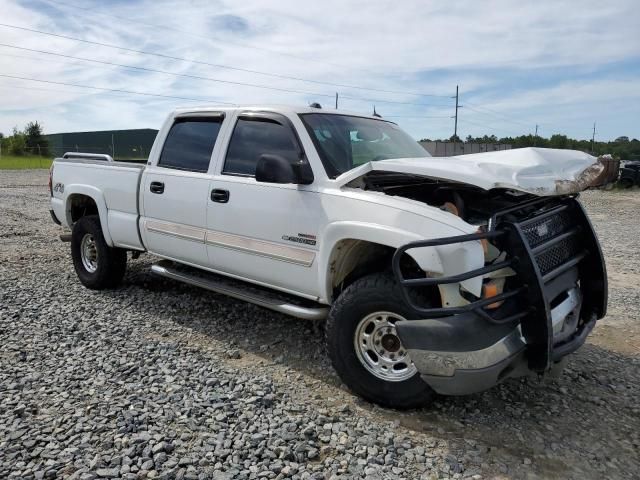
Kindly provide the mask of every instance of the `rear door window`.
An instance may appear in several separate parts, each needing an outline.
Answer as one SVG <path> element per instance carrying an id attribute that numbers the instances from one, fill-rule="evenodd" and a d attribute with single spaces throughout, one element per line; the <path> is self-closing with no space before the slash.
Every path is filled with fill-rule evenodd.
<path id="1" fill-rule="evenodd" d="M 207 172 L 215 144 L 222 122 L 222 117 L 211 118 L 207 117 L 194 117 L 192 118 L 177 119 L 171 128 L 166 138 L 158 164 L 161 167 L 197 172 Z"/>

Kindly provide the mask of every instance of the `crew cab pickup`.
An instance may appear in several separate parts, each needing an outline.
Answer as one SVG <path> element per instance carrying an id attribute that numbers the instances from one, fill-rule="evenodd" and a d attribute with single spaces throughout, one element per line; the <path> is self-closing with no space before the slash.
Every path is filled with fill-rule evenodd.
<path id="1" fill-rule="evenodd" d="M 304 319 L 324 320 L 327 351 L 339 376 L 355 393 L 382 405 L 404 408 L 427 404 L 437 393 L 455 395 L 482 391 L 510 377 L 561 370 L 567 355 L 581 346 L 597 320 L 606 314 L 607 282 L 603 257 L 593 228 L 577 197 L 579 191 L 615 180 L 618 168 L 610 161 L 577 151 L 530 148 L 435 159 L 395 124 L 384 119 L 315 108 L 213 107 L 177 110 L 170 114 L 157 136 L 146 165 L 120 162 L 103 155 L 69 153 L 53 162 L 50 174 L 52 219 L 70 229 L 71 255 L 80 282 L 92 289 L 114 288 L 124 277 L 128 253 L 149 252 L 159 259 L 151 268 L 156 274 L 254 303 L 265 308 Z"/>

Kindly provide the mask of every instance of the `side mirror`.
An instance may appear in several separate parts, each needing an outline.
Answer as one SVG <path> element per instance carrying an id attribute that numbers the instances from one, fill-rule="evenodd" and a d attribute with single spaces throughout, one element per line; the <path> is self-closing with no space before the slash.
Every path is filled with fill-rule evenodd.
<path id="1" fill-rule="evenodd" d="M 256 166 L 255 179 L 260 182 L 286 184 L 309 184 L 313 182 L 313 175 L 308 162 L 304 161 L 293 163 L 280 155 L 272 154 L 264 154 L 260 156 Z"/>

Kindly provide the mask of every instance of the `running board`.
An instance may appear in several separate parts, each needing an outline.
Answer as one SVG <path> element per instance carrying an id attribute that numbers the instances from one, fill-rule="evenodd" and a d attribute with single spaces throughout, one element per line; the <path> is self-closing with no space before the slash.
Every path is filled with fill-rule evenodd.
<path id="1" fill-rule="evenodd" d="M 260 287 L 219 275 L 210 273 L 193 268 L 181 266 L 169 261 L 162 261 L 151 266 L 151 272 L 164 277 L 222 294 L 291 316 L 308 320 L 324 320 L 328 314 L 328 307 L 319 305 L 310 307 L 293 303 L 297 298 L 292 296 Z"/>

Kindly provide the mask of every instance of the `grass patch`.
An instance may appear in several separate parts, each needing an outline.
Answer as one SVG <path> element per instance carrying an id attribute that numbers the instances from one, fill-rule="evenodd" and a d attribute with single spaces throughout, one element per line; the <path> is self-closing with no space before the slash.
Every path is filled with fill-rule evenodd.
<path id="1" fill-rule="evenodd" d="M 37 156 L 14 156 L 2 155 L 0 158 L 0 170 L 15 169 L 49 169 L 52 162 L 52 158 Z"/>

